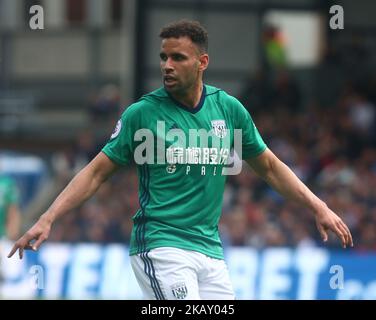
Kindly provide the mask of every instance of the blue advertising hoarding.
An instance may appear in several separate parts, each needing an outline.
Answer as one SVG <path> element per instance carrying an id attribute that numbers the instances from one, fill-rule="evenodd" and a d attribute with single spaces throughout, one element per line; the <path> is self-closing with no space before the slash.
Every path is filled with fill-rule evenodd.
<path id="1" fill-rule="evenodd" d="M 332 251 L 322 248 L 271 248 L 263 250 L 241 247 L 237 248 L 231 247 L 224 251 L 237 299 L 291 299 L 296 300 L 327 299 L 376 299 L 376 252 Z M 142 295 L 131 269 L 127 246 L 116 244 L 102 246 L 95 244 L 46 244 L 37 252 L 27 252 L 26 257 L 20 261 L 15 255 L 11 260 L 4 257 L 10 247 L 10 243 L 4 243 L 2 257 L 3 282 L 0 288 L 0 295 L 4 298 L 19 299 L 141 299 Z"/>

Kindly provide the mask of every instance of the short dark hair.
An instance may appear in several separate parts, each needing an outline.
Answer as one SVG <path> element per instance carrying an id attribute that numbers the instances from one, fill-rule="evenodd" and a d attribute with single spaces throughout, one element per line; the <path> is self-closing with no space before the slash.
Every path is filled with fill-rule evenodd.
<path id="1" fill-rule="evenodd" d="M 189 37 L 193 43 L 197 45 L 201 53 L 208 53 L 208 34 L 205 28 L 197 21 L 183 19 L 183 20 L 176 21 L 169 24 L 162 28 L 159 36 L 163 39 L 184 37 Z"/>

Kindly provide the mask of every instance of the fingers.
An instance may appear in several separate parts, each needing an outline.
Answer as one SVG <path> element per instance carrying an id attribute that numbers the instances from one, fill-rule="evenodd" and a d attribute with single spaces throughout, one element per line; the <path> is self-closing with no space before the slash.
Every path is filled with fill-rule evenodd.
<path id="1" fill-rule="evenodd" d="M 346 224 L 342 222 L 344 228 L 348 237 L 348 244 L 352 247 L 354 246 L 353 241 L 353 239 L 350 231 Z"/>
<path id="2" fill-rule="evenodd" d="M 353 247 L 353 241 L 351 233 L 347 226 L 346 226 L 343 222 L 330 228 L 340 239 L 342 244 L 342 247 L 345 248 L 349 246 Z M 325 243 L 328 239 L 328 237 L 327 233 L 324 228 L 320 225 L 318 225 L 318 228 L 322 238 Z"/>
<path id="3" fill-rule="evenodd" d="M 19 253 L 19 258 L 21 259 L 23 258 L 23 254 L 24 250 L 28 250 L 32 248 L 31 245 L 28 244 L 26 245 L 19 244 L 17 241 L 16 244 L 15 244 L 10 252 L 7 257 L 10 258 L 11 258 L 18 249 Z"/>
<path id="4" fill-rule="evenodd" d="M 18 246 L 16 243 L 12 248 L 7 257 L 10 258 L 11 258 L 16 251 L 17 251 L 18 247 Z"/>
<path id="5" fill-rule="evenodd" d="M 25 235 L 19 239 L 14 245 L 9 253 L 7 257 L 11 258 L 18 249 L 19 253 L 19 259 L 23 259 L 24 254 L 24 250 L 31 250 L 36 251 L 44 240 L 46 239 L 46 237 L 40 236 L 35 243 L 31 243 L 31 242 L 34 238 L 33 237 L 29 240 L 28 241 L 28 236 Z"/>
<path id="6" fill-rule="evenodd" d="M 344 247 L 345 249 L 347 245 L 353 246 L 352 236 L 351 235 L 350 231 L 347 226 L 346 226 L 342 220 L 339 220 L 334 226 L 332 230 L 341 240 L 343 249 Z"/>
<path id="7" fill-rule="evenodd" d="M 330 227 L 331 230 L 340 238 L 342 245 L 343 248 L 346 248 L 346 242 L 345 233 L 342 232 L 340 228 L 340 226 L 338 222 L 334 222 Z"/>
<path id="8" fill-rule="evenodd" d="M 354 246 L 354 242 L 352 238 L 352 235 L 348 227 L 346 226 L 347 229 L 349 233 L 350 239 L 350 246 L 353 247 Z"/>
<path id="9" fill-rule="evenodd" d="M 25 248 L 21 247 L 19 249 L 19 258 L 22 259 L 23 259 L 23 253 L 24 249 Z"/>
<path id="10" fill-rule="evenodd" d="M 347 241 L 346 238 L 345 233 L 342 232 L 344 231 L 341 231 L 340 227 L 338 227 L 336 228 L 337 232 L 336 232 L 337 234 L 340 238 L 342 243 L 342 247 L 345 248 L 346 248 Z"/>
<path id="11" fill-rule="evenodd" d="M 46 238 L 42 236 L 40 236 L 30 248 L 31 249 L 35 251 L 38 250 L 38 249 L 42 243 L 43 242 L 44 242 Z"/>
<path id="12" fill-rule="evenodd" d="M 328 240 L 328 236 L 327 233 L 322 225 L 318 223 L 317 226 L 317 227 L 324 242 L 325 242 Z"/>
<path id="13" fill-rule="evenodd" d="M 339 223 L 339 228 L 344 236 L 346 241 L 346 245 L 353 247 L 353 242 L 350 230 L 349 229 L 345 223 L 341 220 Z"/>
<path id="14" fill-rule="evenodd" d="M 347 226 L 339 216 L 329 209 L 326 215 L 319 215 L 316 219 L 316 224 L 319 231 L 324 241 L 324 242 L 328 240 L 328 236 L 326 231 L 329 229 L 339 237 L 341 241 L 342 247 L 345 248 L 349 246 L 353 247 L 353 241 L 351 233 Z"/>

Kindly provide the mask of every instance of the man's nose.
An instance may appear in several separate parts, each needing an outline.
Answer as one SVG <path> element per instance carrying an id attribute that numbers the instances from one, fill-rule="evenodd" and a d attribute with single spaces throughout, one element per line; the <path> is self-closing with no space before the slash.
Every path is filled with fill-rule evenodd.
<path id="1" fill-rule="evenodd" d="M 168 58 L 164 63 L 163 69 L 167 71 L 168 70 L 172 70 L 174 69 L 172 59 L 170 58 Z"/>

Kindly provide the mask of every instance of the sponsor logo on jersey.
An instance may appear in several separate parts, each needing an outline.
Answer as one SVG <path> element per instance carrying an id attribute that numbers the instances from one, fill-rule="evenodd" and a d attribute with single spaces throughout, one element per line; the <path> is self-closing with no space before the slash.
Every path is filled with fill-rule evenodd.
<path id="1" fill-rule="evenodd" d="M 122 126 L 122 124 L 121 120 L 118 120 L 118 121 L 113 132 L 111 136 L 111 140 L 112 139 L 116 138 L 119 134 L 121 130 Z"/>
<path id="2" fill-rule="evenodd" d="M 167 163 L 172 164 L 199 164 L 222 165 L 227 164 L 228 159 L 230 154 L 230 150 L 226 148 L 222 148 L 218 150 L 217 148 L 212 148 L 204 147 L 206 148 L 192 147 L 186 148 L 170 146 L 170 147 L 166 149 L 166 157 Z"/>
<path id="3" fill-rule="evenodd" d="M 171 286 L 171 289 L 173 294 L 175 298 L 181 300 L 181 299 L 185 299 L 187 297 L 188 291 L 186 286 L 184 282 L 180 282 Z"/>
<path id="4" fill-rule="evenodd" d="M 222 138 L 226 137 L 227 133 L 227 129 L 226 125 L 225 120 L 213 120 L 211 121 L 212 129 L 214 133 L 217 137 Z"/>

